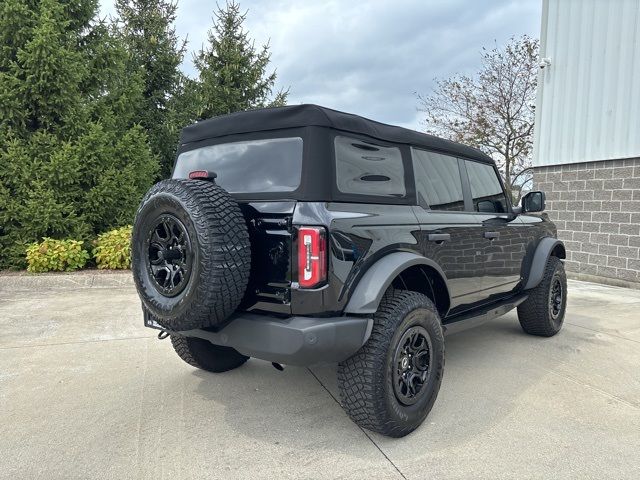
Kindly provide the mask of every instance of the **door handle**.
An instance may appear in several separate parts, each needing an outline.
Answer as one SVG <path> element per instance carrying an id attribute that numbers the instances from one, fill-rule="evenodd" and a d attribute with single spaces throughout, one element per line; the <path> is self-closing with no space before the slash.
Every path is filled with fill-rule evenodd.
<path id="1" fill-rule="evenodd" d="M 451 239 L 451 235 L 449 234 L 436 233 L 432 234 L 428 234 L 428 239 L 429 241 L 438 242 L 443 242 L 452 240 Z"/>
<path id="2" fill-rule="evenodd" d="M 499 238 L 500 234 L 499 232 L 484 232 L 484 238 L 493 240 L 494 239 Z"/>

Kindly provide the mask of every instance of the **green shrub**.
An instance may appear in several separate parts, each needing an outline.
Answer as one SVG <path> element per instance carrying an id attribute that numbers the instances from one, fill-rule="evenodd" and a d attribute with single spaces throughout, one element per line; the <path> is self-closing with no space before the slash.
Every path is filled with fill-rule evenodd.
<path id="1" fill-rule="evenodd" d="M 125 226 L 99 235 L 94 244 L 93 254 L 95 258 L 97 267 L 101 269 L 129 269 L 131 265 L 131 249 L 130 247 L 132 226 Z"/>
<path id="2" fill-rule="evenodd" d="M 45 237 L 41 243 L 33 243 L 27 247 L 26 254 L 28 266 L 27 270 L 31 272 L 66 271 L 72 271 L 82 268 L 90 257 L 89 253 L 84 249 L 82 241 L 72 240 L 58 240 Z"/>

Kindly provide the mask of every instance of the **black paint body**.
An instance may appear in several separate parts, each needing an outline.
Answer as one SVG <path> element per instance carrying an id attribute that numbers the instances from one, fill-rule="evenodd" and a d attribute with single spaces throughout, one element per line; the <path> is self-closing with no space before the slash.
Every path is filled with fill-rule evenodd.
<path id="1" fill-rule="evenodd" d="M 253 267 L 250 286 L 242 309 L 290 315 L 335 316 L 343 312 L 361 276 L 381 258 L 393 252 L 412 252 L 432 260 L 442 269 L 451 300 L 443 315 L 443 322 L 471 309 L 520 293 L 527 279 L 532 257 L 540 240 L 545 237 L 555 237 L 555 226 L 545 216 L 462 212 L 431 212 L 419 206 L 318 202 L 285 202 L 242 203 L 241 207 L 249 222 L 253 253 Z M 328 284 L 317 289 L 307 290 L 295 288 L 297 273 L 297 250 L 296 225 L 324 225 L 329 232 Z M 449 233 L 450 241 L 442 242 L 428 240 L 431 233 Z M 500 233 L 498 238 L 490 239 L 484 238 L 485 231 Z"/>
<path id="2" fill-rule="evenodd" d="M 184 178 L 189 173 L 180 168 L 180 155 L 199 149 L 227 143 L 297 138 L 303 140 L 303 158 L 299 188 L 285 192 L 231 192 L 240 204 L 249 228 L 252 251 L 252 268 L 249 286 L 240 310 L 277 316 L 335 317 L 344 314 L 362 276 L 379 261 L 394 252 L 411 252 L 425 259 L 431 266 L 419 271 L 412 270 L 391 280 L 394 287 L 430 292 L 445 324 L 493 304 L 521 294 L 527 281 L 537 246 L 544 237 L 556 237 L 556 228 L 546 215 L 517 214 L 504 193 L 504 188 L 492 159 L 472 148 L 426 135 L 316 106 L 303 105 L 235 114 L 202 122 L 184 130 L 173 178 Z M 362 144 L 397 150 L 405 188 L 401 195 L 364 195 L 340 189 L 337 177 L 336 154 L 337 139 L 346 136 Z M 464 196 L 450 210 L 430 209 L 417 192 L 420 179 L 414 168 L 416 160 L 415 151 L 457 159 Z M 302 226 L 325 226 L 328 236 L 327 284 L 315 289 L 302 289 L 297 287 L 297 227 Z M 485 212 L 471 191 L 474 179 L 464 165 L 467 161 L 492 168 L 491 180 L 499 185 L 505 203 L 495 212 Z M 355 179 L 378 181 L 385 176 L 369 175 Z M 493 197 L 486 196 L 483 205 L 491 204 Z"/>

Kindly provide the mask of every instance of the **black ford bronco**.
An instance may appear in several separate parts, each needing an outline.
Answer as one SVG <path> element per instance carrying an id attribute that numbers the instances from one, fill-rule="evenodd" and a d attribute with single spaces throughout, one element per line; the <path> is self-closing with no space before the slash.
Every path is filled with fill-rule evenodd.
<path id="1" fill-rule="evenodd" d="M 358 425 L 390 436 L 401 437 L 418 427 L 433 407 L 443 376 L 445 335 L 498 316 L 516 307 L 524 332 L 549 337 L 561 330 L 566 306 L 567 285 L 563 264 L 565 250 L 546 214 L 530 215 L 544 210 L 544 193 L 529 192 L 519 208 L 511 205 L 493 160 L 475 149 L 435 137 L 313 105 L 300 105 L 235 113 L 200 122 L 183 129 L 172 178 L 154 185 L 143 199 L 136 216 L 132 242 L 134 275 L 147 326 L 164 330 L 179 356 L 192 366 L 217 373 L 240 367 L 250 356 L 280 364 L 307 366 L 338 361 L 338 382 L 343 408 Z"/>

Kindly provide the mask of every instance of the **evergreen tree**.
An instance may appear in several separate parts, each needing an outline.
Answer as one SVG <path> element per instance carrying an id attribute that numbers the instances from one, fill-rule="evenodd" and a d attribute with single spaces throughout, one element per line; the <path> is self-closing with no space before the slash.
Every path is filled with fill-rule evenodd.
<path id="1" fill-rule="evenodd" d="M 238 4 L 234 0 L 226 3 L 225 8 L 219 7 L 214 14 L 214 26 L 208 33 L 208 45 L 194 55 L 194 62 L 199 74 L 198 82 L 195 83 L 196 96 L 194 116 L 196 120 L 205 119 L 214 116 L 253 108 L 282 105 L 286 104 L 288 90 L 281 90 L 271 99 L 276 78 L 276 72 L 267 73 L 267 69 L 270 61 L 269 44 L 263 45 L 259 51 L 242 27 L 248 13 L 242 13 Z"/>
<path id="2" fill-rule="evenodd" d="M 24 266 L 25 245 L 44 236 L 85 239 L 109 228 L 131 222 L 140 198 L 152 182 L 157 170 L 157 164 L 150 154 L 145 131 L 135 124 L 135 112 L 143 101 L 143 82 L 138 74 L 127 69 L 126 52 L 116 36 L 103 23 L 94 21 L 97 13 L 97 0 L 2 0 L 0 7 L 0 268 Z"/>
<path id="3" fill-rule="evenodd" d="M 162 178 L 168 176 L 172 166 L 180 129 L 185 125 L 176 123 L 180 120 L 175 111 L 178 106 L 173 99 L 180 95 L 186 79 L 180 70 L 186 48 L 186 40 L 179 39 L 174 26 L 176 17 L 177 3 L 169 0 L 116 0 L 116 9 L 119 17 L 118 28 L 129 50 L 131 70 L 140 69 L 144 83 L 144 100 L 137 114 L 138 121 L 147 132 L 152 152 L 160 161 Z"/>

